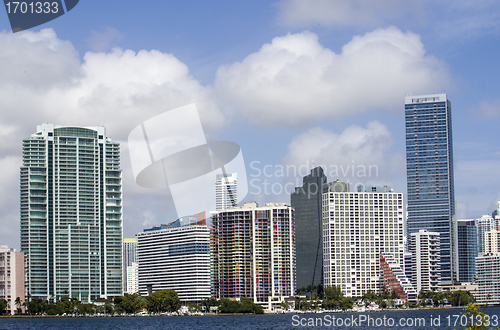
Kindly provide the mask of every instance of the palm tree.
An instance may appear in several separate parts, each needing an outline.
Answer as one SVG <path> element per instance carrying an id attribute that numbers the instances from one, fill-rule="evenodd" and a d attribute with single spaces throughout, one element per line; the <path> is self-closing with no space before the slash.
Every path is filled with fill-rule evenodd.
<path id="1" fill-rule="evenodd" d="M 21 307 L 22 303 L 20 297 L 17 297 L 15 300 L 15 304 L 17 308 L 17 309 L 16 313 L 19 314 L 21 314 L 21 310 L 22 312 Z"/>

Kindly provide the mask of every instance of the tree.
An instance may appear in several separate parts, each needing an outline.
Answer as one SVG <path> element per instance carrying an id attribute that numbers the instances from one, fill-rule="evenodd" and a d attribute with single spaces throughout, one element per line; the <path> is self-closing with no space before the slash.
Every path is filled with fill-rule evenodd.
<path id="1" fill-rule="evenodd" d="M 474 301 L 474 297 L 470 294 L 470 292 L 462 290 L 458 290 L 451 293 L 449 297 L 449 302 L 454 306 L 465 306 Z"/>
<path id="2" fill-rule="evenodd" d="M 5 309 L 7 308 L 8 304 L 9 303 L 5 300 L 4 299 L 0 300 L 0 312 L 1 314 L 5 313 Z"/>
<path id="3" fill-rule="evenodd" d="M 488 319 L 485 314 L 481 312 L 479 306 L 471 303 L 464 309 L 468 312 L 462 314 L 466 316 L 467 324 L 460 324 L 460 326 L 466 326 L 468 327 L 464 330 L 481 330 L 486 328 L 492 324 L 487 324 L 487 323 L 483 321 Z M 474 322 L 474 324 L 469 323 L 472 319 Z M 482 320 L 482 322 L 478 322 L 478 320 Z M 461 317 L 460 320 L 462 319 Z"/>
<path id="4" fill-rule="evenodd" d="M 21 307 L 22 303 L 20 297 L 16 297 L 15 302 L 16 308 L 16 312 L 17 314 L 21 314 L 22 311 Z"/>
<path id="5" fill-rule="evenodd" d="M 170 289 L 163 289 L 165 290 L 160 290 L 153 293 L 146 297 L 147 301 L 147 310 L 154 313 L 173 312 L 177 311 L 181 306 L 181 304 L 178 295 L 174 290 Z"/>
<path id="6" fill-rule="evenodd" d="M 341 306 L 342 302 L 342 300 L 344 297 L 343 293 L 340 287 L 335 285 L 333 286 L 329 286 L 324 288 L 324 296 L 325 298 L 323 303 L 327 308 L 337 307 Z"/>

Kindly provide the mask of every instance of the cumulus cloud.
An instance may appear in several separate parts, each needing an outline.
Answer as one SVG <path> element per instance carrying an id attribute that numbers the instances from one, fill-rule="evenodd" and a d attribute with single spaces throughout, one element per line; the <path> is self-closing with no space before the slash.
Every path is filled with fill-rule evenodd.
<path id="1" fill-rule="evenodd" d="M 379 185 L 390 184 L 389 177 L 396 179 L 394 175 L 394 168 L 402 167 L 397 172 L 404 177 L 404 161 L 402 164 L 400 155 L 390 153 L 393 142 L 390 132 L 385 125 L 377 121 L 372 121 L 367 124 L 366 128 L 356 125 L 349 126 L 340 134 L 318 127 L 309 129 L 295 137 L 288 146 L 288 151 L 283 160 L 284 167 L 290 166 L 297 167 L 306 166 L 309 170 L 317 166 L 322 166 L 329 180 L 339 179 L 348 181 L 354 184 L 358 183 Z"/>
<path id="2" fill-rule="evenodd" d="M 146 191 L 136 186 L 132 176 L 125 174 L 131 172 L 126 140 L 129 133 L 132 129 L 146 120 L 171 109 L 191 103 L 196 102 L 205 131 L 214 136 L 226 123 L 210 89 L 203 86 L 189 74 L 188 67 L 171 54 L 163 53 L 155 50 L 135 52 L 116 48 L 107 53 L 86 52 L 81 62 L 72 44 L 58 38 L 52 29 L 46 29 L 39 32 L 25 31 L 21 33 L 0 32 L 0 109 L 0 124 L 2 141 L 0 145 L 0 162 L 3 173 L 8 173 L 10 179 L 1 177 L 0 201 L 5 201 L 0 208 L 3 214 L 0 227 L 5 226 L 12 214 L 19 220 L 18 194 L 12 192 L 19 191 L 19 171 L 22 140 L 35 132 L 37 125 L 46 122 L 68 126 L 106 126 L 108 136 L 122 144 L 122 164 L 126 205 L 126 222 L 133 222 L 133 226 L 127 226 L 128 230 L 139 231 L 145 219 L 143 206 L 153 207 L 159 212 L 158 221 L 169 221 L 177 215 L 171 211 L 168 191 Z M 19 243 L 17 235 L 4 236 L 0 233 L 0 240 L 15 246 Z"/>
<path id="3" fill-rule="evenodd" d="M 106 27 L 103 32 L 98 32 L 92 29 L 90 37 L 86 41 L 89 47 L 94 51 L 106 51 L 112 47 L 116 46 L 116 42 L 124 39 L 124 35 L 121 34 L 116 28 Z"/>
<path id="4" fill-rule="evenodd" d="M 289 26 L 309 26 L 317 24 L 328 26 L 361 26 L 365 27 L 383 24 L 387 20 L 397 18 L 410 14 L 415 15 L 419 14 L 421 10 L 421 6 L 420 2 L 412 2 L 410 6 L 408 2 L 393 0 L 381 0 L 377 1 L 367 0 L 353 0 L 349 1 L 337 0 L 317 0 L 313 1 L 293 0 L 282 0 L 276 4 L 278 11 L 277 20 L 279 24 Z"/>
<path id="5" fill-rule="evenodd" d="M 394 27 L 379 29 L 361 36 L 356 36 L 347 44 L 343 46 L 341 54 L 336 54 L 319 43 L 317 35 L 310 32 L 305 32 L 274 38 L 270 44 L 265 44 L 258 52 L 248 55 L 243 61 L 218 68 L 214 86 L 219 98 L 224 101 L 229 110 L 237 113 L 253 124 L 264 125 L 300 125 L 326 118 L 336 118 L 347 115 L 381 109 L 385 111 L 395 111 L 400 109 L 402 102 L 401 95 L 435 92 L 450 84 L 450 76 L 446 65 L 434 57 L 425 54 L 425 49 L 418 35 L 410 32 L 405 33 Z"/>

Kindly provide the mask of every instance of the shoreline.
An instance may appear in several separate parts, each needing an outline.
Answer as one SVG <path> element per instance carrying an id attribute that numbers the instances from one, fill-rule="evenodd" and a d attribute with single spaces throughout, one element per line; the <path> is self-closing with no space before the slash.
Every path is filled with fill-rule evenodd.
<path id="1" fill-rule="evenodd" d="M 355 311 L 298 311 L 278 313 L 266 313 L 262 314 L 248 313 L 217 313 L 177 315 L 157 315 L 153 314 L 139 315 L 136 314 L 132 315 L 61 315 L 0 315 L 0 319 L 25 318 L 101 318 L 124 317 L 183 317 L 181 316 L 190 317 L 219 316 L 233 316 L 256 315 L 268 315 L 299 314 L 343 314 L 350 313 L 355 314 L 387 312 L 406 311 L 433 310 L 442 310 L 463 309 L 467 306 L 452 306 L 450 307 L 415 308 L 399 309 L 383 309 L 377 310 Z M 500 305 L 479 305 L 481 309 L 486 308 L 498 308 Z"/>

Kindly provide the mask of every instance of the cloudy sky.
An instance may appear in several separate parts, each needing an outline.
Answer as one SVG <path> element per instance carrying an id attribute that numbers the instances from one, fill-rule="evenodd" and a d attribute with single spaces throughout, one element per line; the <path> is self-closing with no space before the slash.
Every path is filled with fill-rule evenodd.
<path id="1" fill-rule="evenodd" d="M 6 12 L 0 13 L 0 243 L 19 248 L 19 168 L 21 164 L 22 140 L 34 133 L 38 124 L 49 122 L 61 125 L 105 126 L 111 139 L 121 142 L 124 186 L 124 237 L 131 237 L 146 227 L 175 220 L 177 215 L 168 189 L 147 189 L 135 185 L 128 151 L 127 138 L 132 129 L 149 118 L 187 104 L 196 103 L 207 139 L 237 142 L 240 146 L 248 169 L 249 193 L 244 200 L 289 202 L 289 193 L 313 165 L 323 165 L 330 180 L 338 178 L 354 183 L 389 185 L 397 192 L 406 192 L 404 122 L 404 96 L 445 92 L 452 103 L 456 201 L 458 218 L 472 218 L 491 213 L 500 197 L 500 3 L 496 1 L 422 1 L 414 2 L 390 0 L 243 1 L 183 1 L 83 0 L 71 11 L 55 20 L 29 30 L 12 34 Z"/>

